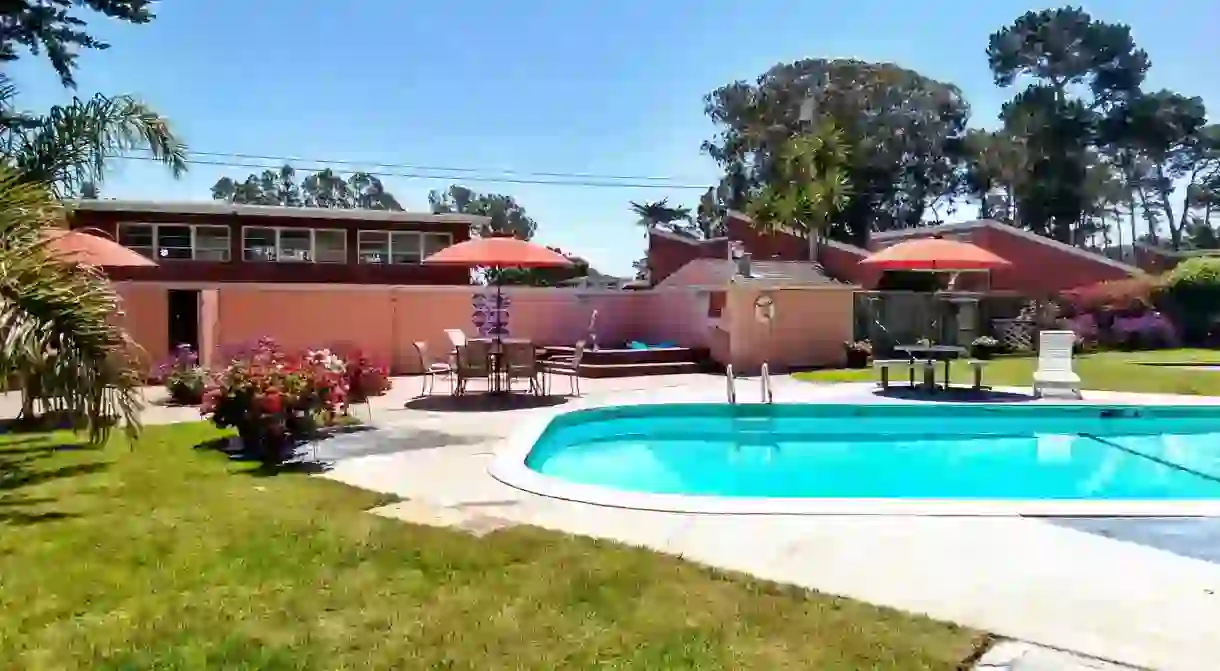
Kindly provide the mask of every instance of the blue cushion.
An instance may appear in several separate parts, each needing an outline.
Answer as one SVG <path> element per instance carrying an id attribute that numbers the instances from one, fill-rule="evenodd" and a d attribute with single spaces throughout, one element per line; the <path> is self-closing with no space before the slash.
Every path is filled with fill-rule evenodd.
<path id="1" fill-rule="evenodd" d="M 637 341 L 632 341 L 628 343 L 628 349 L 639 350 L 648 349 L 648 346 L 644 343 Z"/>

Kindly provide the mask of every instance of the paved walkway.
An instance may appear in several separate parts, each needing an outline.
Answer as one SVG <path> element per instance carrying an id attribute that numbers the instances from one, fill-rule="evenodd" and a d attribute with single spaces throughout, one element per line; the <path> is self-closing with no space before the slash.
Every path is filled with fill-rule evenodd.
<path id="1" fill-rule="evenodd" d="M 1212 669 L 1220 651 L 1215 622 L 1220 622 L 1220 565 L 1027 517 L 987 517 L 720 515 L 653 512 L 597 506 L 537 496 L 505 485 L 487 475 L 487 465 L 523 417 L 560 413 L 576 407 L 638 403 L 648 398 L 722 400 L 724 379 L 711 376 L 676 376 L 591 385 L 585 398 L 549 408 L 442 410 L 449 399 L 432 400 L 428 410 L 372 409 L 382 430 L 345 436 L 323 449 L 338 460 L 326 477 L 410 499 L 374 512 L 414 522 L 462 527 L 479 534 L 511 524 L 527 524 L 642 546 L 715 566 L 959 622 L 1027 643 L 1006 642 L 982 660 L 979 669 L 1121 669 L 1100 659 L 1149 668 L 1192 670 Z M 779 401 L 903 402 L 873 397 L 867 384 L 816 385 L 777 377 L 774 390 Z M 1214 399 L 1092 393 L 1085 400 L 1205 403 Z M 743 401 L 752 399 L 748 380 L 738 391 Z"/>

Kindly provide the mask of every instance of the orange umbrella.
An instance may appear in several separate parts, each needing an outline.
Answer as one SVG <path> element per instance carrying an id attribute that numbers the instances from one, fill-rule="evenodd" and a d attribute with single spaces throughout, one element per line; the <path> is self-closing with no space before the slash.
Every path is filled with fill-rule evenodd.
<path id="1" fill-rule="evenodd" d="M 77 230 L 48 229 L 43 232 L 43 236 L 53 254 L 65 262 L 104 267 L 142 267 L 157 266 L 156 262 L 107 238 Z"/>
<path id="2" fill-rule="evenodd" d="M 487 237 L 476 238 L 448 247 L 424 259 L 423 264 L 471 267 L 488 267 L 500 269 L 506 267 L 540 268 L 551 267 L 569 267 L 575 264 L 563 255 L 545 247 L 512 237 L 508 234 L 497 233 Z M 498 343 L 502 334 L 501 313 L 503 304 L 502 289 L 497 273 L 496 280 L 495 327 L 493 332 Z"/>
<path id="3" fill-rule="evenodd" d="M 859 262 L 862 264 L 888 271 L 900 270 L 949 271 L 989 270 L 1011 266 L 1009 261 L 989 251 L 971 243 L 935 237 L 915 239 L 896 244 L 874 253 Z"/>
<path id="4" fill-rule="evenodd" d="M 503 235 L 496 236 L 475 238 L 446 248 L 424 259 L 422 263 L 430 265 L 446 265 L 470 267 L 521 267 L 530 268 L 553 267 L 566 267 L 574 265 L 570 259 L 546 247 Z"/>

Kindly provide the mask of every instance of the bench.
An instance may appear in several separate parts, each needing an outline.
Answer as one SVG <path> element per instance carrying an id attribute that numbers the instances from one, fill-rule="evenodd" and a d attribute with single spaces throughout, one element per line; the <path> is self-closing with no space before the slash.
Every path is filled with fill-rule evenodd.
<path id="1" fill-rule="evenodd" d="M 909 380 L 912 388 L 916 386 L 916 370 L 925 371 L 929 363 L 921 360 L 901 359 L 875 359 L 872 363 L 874 369 L 880 372 L 879 386 L 884 390 L 889 388 L 889 371 L 891 367 L 909 367 Z"/>
<path id="2" fill-rule="evenodd" d="M 989 389 L 991 388 L 982 386 L 982 377 L 983 369 L 991 362 L 986 360 L 969 359 L 964 362 L 972 369 L 973 381 L 972 389 L 977 390 Z"/>

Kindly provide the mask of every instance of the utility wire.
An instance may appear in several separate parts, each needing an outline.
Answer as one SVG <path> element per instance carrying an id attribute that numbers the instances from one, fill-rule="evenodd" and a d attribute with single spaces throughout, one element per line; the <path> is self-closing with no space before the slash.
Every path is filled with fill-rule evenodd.
<path id="1" fill-rule="evenodd" d="M 706 191 L 707 185 L 680 184 L 657 182 L 632 182 L 573 180 L 560 181 L 539 179 L 432 174 L 411 172 L 361 171 L 372 176 L 408 179 L 457 180 L 476 183 L 501 183 L 608 188 L 640 188 Z M 198 165 L 275 170 L 283 166 L 279 165 L 231 161 L 218 161 L 194 159 L 188 159 L 184 162 L 191 165 Z M 110 158 L 118 160 L 161 162 L 158 158 L 149 156 L 115 155 Z M 340 164 L 336 161 L 318 162 L 324 168 L 329 164 Z M 322 169 L 316 167 L 306 169 Z M 603 180 L 611 178 L 603 176 Z"/>
<path id="2" fill-rule="evenodd" d="M 275 161 L 281 164 L 291 164 L 299 162 L 348 166 L 366 166 L 399 170 L 494 174 L 523 176 L 602 180 L 627 180 L 639 182 L 677 182 L 680 178 L 669 176 L 623 175 L 571 172 L 551 172 L 519 171 L 504 169 L 441 166 L 329 159 L 322 159 L 277 155 L 254 154 L 231 152 L 211 152 L 189 150 L 188 155 L 218 158 L 265 161 Z M 133 150 L 141 153 L 149 151 L 141 148 Z"/>

